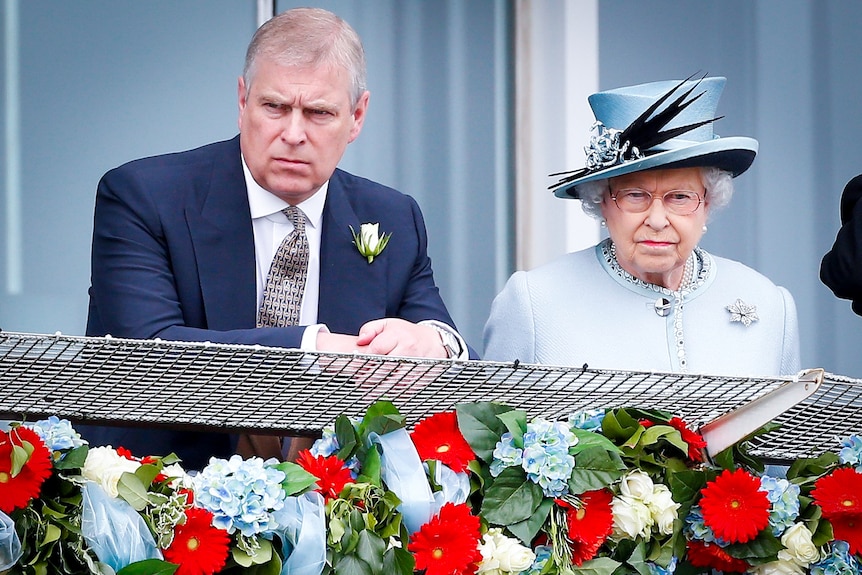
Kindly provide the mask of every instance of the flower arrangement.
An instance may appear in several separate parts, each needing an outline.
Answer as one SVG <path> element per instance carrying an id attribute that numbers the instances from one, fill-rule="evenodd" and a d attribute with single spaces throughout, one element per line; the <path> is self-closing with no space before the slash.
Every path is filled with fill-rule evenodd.
<path id="1" fill-rule="evenodd" d="M 426 417 L 409 430 L 395 406 L 381 400 L 370 407 L 362 418 L 339 417 L 310 451 L 302 452 L 296 463 L 250 458 L 213 459 L 201 472 L 187 475 L 174 455 L 139 458 L 121 448 L 89 447 L 68 422 L 53 417 L 33 424 L 13 424 L 0 434 L 0 574 L 282 574 L 571 575 L 732 573 L 837 575 L 862 573 L 862 437 L 850 436 L 832 453 L 792 462 L 782 476 L 764 473 L 764 465 L 746 451 L 746 440 L 705 462 L 704 440 L 681 420 L 663 412 L 628 408 L 574 413 L 565 421 L 549 421 L 497 403 L 472 403 Z"/>

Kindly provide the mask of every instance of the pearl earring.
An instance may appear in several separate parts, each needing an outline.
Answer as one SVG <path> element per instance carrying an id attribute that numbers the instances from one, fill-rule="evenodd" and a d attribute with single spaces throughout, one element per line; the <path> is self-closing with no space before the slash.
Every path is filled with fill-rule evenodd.
<path id="1" fill-rule="evenodd" d="M 604 228 L 605 227 L 607 227 L 607 223 L 605 219 L 601 219 L 600 222 L 600 226 Z"/>
<path id="2" fill-rule="evenodd" d="M 705 225 L 703 225 L 702 230 L 703 233 L 706 233 L 708 231 L 708 227 Z"/>

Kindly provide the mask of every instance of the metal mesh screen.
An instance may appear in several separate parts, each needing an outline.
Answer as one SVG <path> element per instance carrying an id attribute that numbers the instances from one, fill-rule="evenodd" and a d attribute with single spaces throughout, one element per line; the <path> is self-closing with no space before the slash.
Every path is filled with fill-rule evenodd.
<path id="1" fill-rule="evenodd" d="M 340 414 L 360 415 L 379 398 L 392 401 L 411 424 L 430 413 L 447 410 L 462 402 L 495 401 L 526 410 L 530 415 L 561 419 L 575 411 L 588 408 L 636 407 L 666 410 L 699 426 L 794 381 L 790 378 L 746 378 L 702 375 L 613 371 L 478 361 L 431 360 L 357 355 L 307 353 L 268 347 L 43 335 L 0 332 L 0 418 L 32 420 L 54 415 L 83 423 L 169 427 L 284 434 L 310 434 L 329 424 Z M 837 448 L 837 439 L 852 433 L 862 434 L 862 381 L 826 373 L 817 392 L 776 419 L 782 428 L 755 440 L 755 452 L 772 460 L 814 455 Z"/>

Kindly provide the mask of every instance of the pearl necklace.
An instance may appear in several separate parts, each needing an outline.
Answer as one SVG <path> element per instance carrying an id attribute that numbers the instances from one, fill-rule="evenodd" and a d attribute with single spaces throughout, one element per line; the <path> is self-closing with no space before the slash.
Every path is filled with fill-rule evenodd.
<path id="1" fill-rule="evenodd" d="M 678 360 L 681 372 L 687 372 L 687 364 L 684 341 L 683 316 L 685 297 L 704 282 L 709 273 L 709 261 L 704 252 L 697 246 L 686 260 L 680 285 L 677 290 L 672 290 L 663 286 L 647 282 L 634 276 L 622 268 L 617 260 L 615 244 L 609 239 L 603 241 L 602 252 L 610 268 L 628 283 L 657 292 L 662 295 L 655 302 L 654 307 L 655 313 L 661 317 L 667 317 L 675 310 L 673 321 L 674 327 L 673 331 Z M 695 268 L 699 269 L 695 275 Z"/>

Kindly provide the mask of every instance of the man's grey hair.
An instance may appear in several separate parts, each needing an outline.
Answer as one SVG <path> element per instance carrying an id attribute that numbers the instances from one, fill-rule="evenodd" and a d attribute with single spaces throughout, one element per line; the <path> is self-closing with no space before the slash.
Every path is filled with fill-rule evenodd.
<path id="1" fill-rule="evenodd" d="M 706 191 L 705 198 L 710 210 L 710 214 L 728 205 L 734 192 L 733 177 L 730 172 L 714 167 L 702 167 L 701 172 L 701 180 Z M 602 218 L 600 205 L 606 192 L 610 190 L 608 179 L 591 180 L 575 187 L 579 195 L 584 212 L 596 219 Z"/>
<path id="2" fill-rule="evenodd" d="M 260 58 L 270 59 L 282 66 L 312 67 L 327 66 L 339 66 L 347 71 L 351 80 L 350 101 L 353 109 L 366 89 L 366 62 L 364 50 L 359 36 L 351 26 L 339 17 L 326 10 L 315 8 L 299 8 L 286 11 L 270 19 L 257 30 L 248 46 L 243 73 L 247 94 L 253 81 L 257 63 Z"/>

